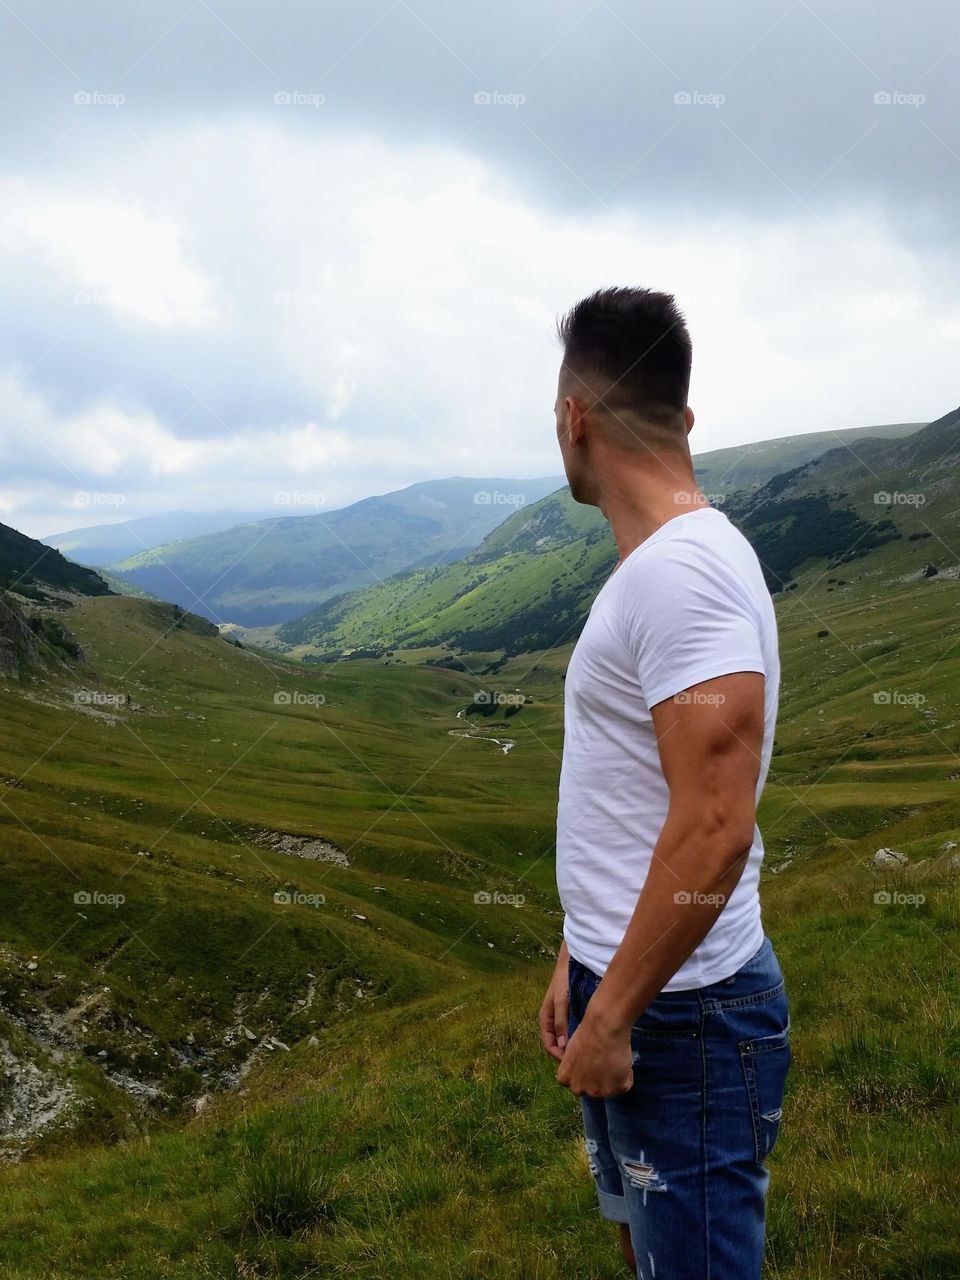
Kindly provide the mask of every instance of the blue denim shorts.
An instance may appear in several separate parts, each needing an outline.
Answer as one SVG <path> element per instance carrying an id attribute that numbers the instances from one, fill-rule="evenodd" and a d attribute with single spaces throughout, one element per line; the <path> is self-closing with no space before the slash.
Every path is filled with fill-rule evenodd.
<path id="1" fill-rule="evenodd" d="M 769 1178 L 764 1162 L 776 1140 L 780 1126 L 785 1083 L 791 1059 L 789 1014 L 783 977 L 770 940 L 766 937 L 759 951 L 732 977 L 699 989 L 660 993 L 631 1029 L 634 1083 L 630 1092 L 611 1098 L 581 1097 L 586 1151 L 604 1218 L 628 1225 L 641 1279 L 665 1276 L 678 1280 L 759 1280 L 764 1242 L 765 1199 Z M 571 957 L 569 1035 L 573 1035 L 601 978 Z"/>

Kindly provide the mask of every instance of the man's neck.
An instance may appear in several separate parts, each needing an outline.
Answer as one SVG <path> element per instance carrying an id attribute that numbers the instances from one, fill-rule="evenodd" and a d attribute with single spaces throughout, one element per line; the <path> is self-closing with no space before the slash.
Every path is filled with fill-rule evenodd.
<path id="1" fill-rule="evenodd" d="M 601 492 L 597 504 L 611 526 L 621 562 L 634 550 L 664 524 L 675 517 L 695 511 L 709 504 L 697 485 L 691 461 L 672 454 L 653 460 L 622 460 L 598 477 Z"/>

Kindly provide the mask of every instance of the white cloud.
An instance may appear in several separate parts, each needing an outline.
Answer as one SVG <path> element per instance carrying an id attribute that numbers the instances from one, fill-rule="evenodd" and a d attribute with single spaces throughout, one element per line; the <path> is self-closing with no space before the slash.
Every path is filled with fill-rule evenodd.
<path id="1" fill-rule="evenodd" d="M 182 229 L 172 220 L 148 215 L 134 199 L 126 202 L 100 198 L 69 190 L 53 190 L 21 180 L 0 183 L 0 233 L 10 253 L 36 258 L 39 265 L 67 280 L 76 305 L 105 305 L 126 316 L 164 328 L 173 327 L 197 328 L 213 324 L 218 314 L 210 281 L 188 259 Z"/>
<path id="2" fill-rule="evenodd" d="M 11 490 L 26 488 L 15 476 L 31 460 L 47 481 L 20 505 L 23 526 L 54 527 L 49 492 L 100 478 L 131 486 L 127 514 L 172 507 L 263 507 L 272 493 L 296 481 L 322 489 L 330 506 L 431 475 L 546 475 L 559 471 L 551 415 L 558 352 L 551 335 L 555 314 L 600 283 L 642 283 L 675 291 L 694 332 L 696 450 L 797 432 L 934 416 L 956 403 L 953 356 L 960 311 L 940 267 L 905 248 L 871 210 L 850 209 L 827 225 L 805 215 L 772 224 L 691 214 L 685 219 L 605 210 L 575 218 L 521 202 L 489 166 L 461 151 L 428 146 L 392 147 L 372 136 L 340 136 L 224 117 L 215 126 L 155 133 L 144 151 L 90 156 L 54 184 L 19 183 L 7 225 L 49 274 L 110 293 L 118 311 L 156 326 L 141 333 L 143 366 L 125 370 L 124 395 L 117 395 L 110 360 L 111 329 L 102 328 L 102 384 L 71 408 L 68 385 L 40 397 L 27 370 L 11 370 L 5 434 L 30 415 L 48 447 L 9 450 Z M 77 312 L 46 314 L 52 341 Z"/>

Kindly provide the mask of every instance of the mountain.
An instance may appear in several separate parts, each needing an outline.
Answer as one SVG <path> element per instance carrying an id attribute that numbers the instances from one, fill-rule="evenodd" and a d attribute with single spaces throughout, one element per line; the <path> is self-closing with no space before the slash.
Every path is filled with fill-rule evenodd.
<path id="1" fill-rule="evenodd" d="M 734 491 L 756 488 L 779 474 L 809 461 L 838 446 L 848 446 L 866 439 L 891 439 L 912 435 L 926 424 L 919 422 L 881 425 L 832 431 L 821 431 L 725 448 L 699 455 L 694 458 L 697 477 L 702 489 L 713 501 Z"/>
<path id="2" fill-rule="evenodd" d="M 220 623 L 267 629 L 302 615 L 335 595 L 374 585 L 404 569 L 454 562 L 479 544 L 483 537 L 517 507 L 529 506 L 564 483 L 560 476 L 528 480 L 455 478 L 412 485 L 406 489 L 367 499 L 337 511 L 232 522 L 229 512 L 202 516 L 172 514 L 62 534 L 47 540 L 77 559 L 107 567 L 136 590 L 180 604 Z M 806 461 L 840 441 L 854 441 L 868 435 L 902 435 L 915 428 L 910 423 L 786 438 L 708 452 L 694 459 L 705 491 L 718 497 L 737 489 L 757 487 L 781 471 Z"/>
<path id="3" fill-rule="evenodd" d="M 590 600 L 617 558 L 607 524 L 595 508 L 577 505 L 565 488 L 510 516 L 474 551 L 452 565 L 413 569 L 362 591 L 337 596 L 300 618 L 278 628 L 277 639 L 290 647 L 310 646 L 312 651 L 440 647 L 476 651 L 518 651 L 540 649 L 575 637 Z"/>
<path id="4" fill-rule="evenodd" d="M 453 560 L 473 547 L 513 509 L 534 501 L 563 483 L 561 478 L 512 479 L 456 477 L 419 483 L 385 495 L 371 497 L 330 513 L 273 518 L 240 525 L 214 534 L 178 541 L 117 562 L 110 568 L 137 587 L 219 622 L 265 627 L 297 616 L 334 594 L 375 583 L 417 563 L 442 563 Z"/>
<path id="5" fill-rule="evenodd" d="M 189 538 L 216 532 L 259 517 L 248 513 L 225 511 L 202 513 L 183 511 L 173 511 L 109 524 L 102 524 L 74 529 L 44 537 L 39 541 L 59 550 L 76 562 L 93 567 L 104 567 L 178 539 Z"/>
<path id="6" fill-rule="evenodd" d="M 7 526 L 0 524 L 0 589 L 11 590 L 28 595 L 45 587 L 86 595 L 104 594 L 110 591 L 108 585 L 94 570 L 71 562 L 58 551 Z"/>
<path id="7" fill-rule="evenodd" d="M 82 655 L 79 645 L 60 617 L 72 606 L 72 597 L 110 595 L 109 585 L 94 570 L 74 564 L 55 550 L 5 525 L 0 524 L 0 676 L 17 678 L 52 665 L 79 659 Z"/>
<path id="8" fill-rule="evenodd" d="M 360 592 L 338 596 L 277 630 L 278 639 L 301 655 L 404 648 L 437 648 L 498 656 L 546 648 L 576 637 L 595 593 L 616 561 L 614 546 L 605 522 L 597 509 L 577 506 L 565 489 L 511 516 L 475 550 L 454 565 L 415 569 Z M 950 459 L 956 460 L 957 414 L 951 414 L 902 439 L 893 428 L 885 440 L 862 435 L 757 486 L 731 494 L 724 508 L 756 546 L 772 590 L 785 586 L 805 561 L 853 559 L 887 543 L 902 542 L 902 550 L 885 556 L 889 576 L 916 569 L 931 533 L 924 526 L 932 520 L 947 530 L 956 523 L 957 485 Z M 769 457 L 797 457 L 793 439 L 781 454 L 771 451 Z M 890 504 L 874 501 L 874 494 L 889 491 Z M 701 459 L 696 460 L 701 484 L 707 485 Z M 706 475 L 721 473 L 713 465 Z"/>
<path id="9" fill-rule="evenodd" d="M 932 567 L 955 568 L 960 522 L 958 472 L 960 460 L 960 412 L 958 408 L 903 440 L 864 440 L 853 450 L 838 447 L 773 479 L 750 494 L 734 494 L 725 509 L 755 546 L 771 590 L 782 590 L 801 567 L 815 561 L 833 569 L 884 550 L 871 558 L 869 572 L 888 580 Z"/>

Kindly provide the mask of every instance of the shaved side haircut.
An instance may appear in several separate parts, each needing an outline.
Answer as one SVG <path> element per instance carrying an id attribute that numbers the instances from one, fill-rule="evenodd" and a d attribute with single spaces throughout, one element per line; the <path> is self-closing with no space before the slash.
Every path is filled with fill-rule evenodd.
<path id="1" fill-rule="evenodd" d="M 672 295 L 642 288 L 616 287 L 599 290 L 580 301 L 558 321 L 558 335 L 564 351 L 562 374 L 564 392 L 577 399 L 605 430 L 629 447 L 684 447 L 686 436 L 684 416 L 688 396 L 693 348 L 686 323 Z"/>

